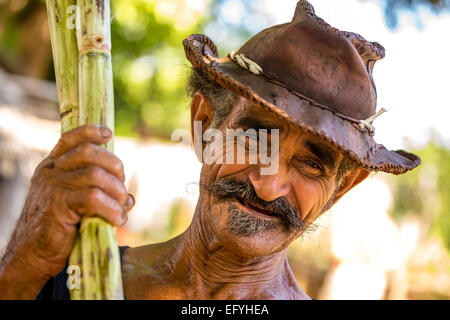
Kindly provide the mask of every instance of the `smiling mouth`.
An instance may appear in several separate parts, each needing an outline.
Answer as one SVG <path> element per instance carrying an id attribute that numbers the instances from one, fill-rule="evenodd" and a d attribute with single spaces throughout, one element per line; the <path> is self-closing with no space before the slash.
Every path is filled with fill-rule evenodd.
<path id="1" fill-rule="evenodd" d="M 258 207 L 251 204 L 244 199 L 240 198 L 237 198 L 237 202 L 240 206 L 244 208 L 245 211 L 253 215 L 255 215 L 262 218 L 271 220 L 278 219 L 279 219 L 279 216 L 275 213 L 271 211 L 262 209 Z"/>

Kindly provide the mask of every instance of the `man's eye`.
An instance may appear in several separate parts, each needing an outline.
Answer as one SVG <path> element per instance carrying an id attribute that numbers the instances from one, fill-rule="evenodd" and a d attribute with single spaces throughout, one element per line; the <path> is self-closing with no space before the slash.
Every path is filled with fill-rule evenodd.
<path id="1" fill-rule="evenodd" d="M 295 161 L 297 169 L 301 172 L 302 172 L 308 175 L 315 176 L 321 175 L 323 172 L 323 167 L 315 161 L 307 159 L 299 159 Z"/>
<path id="2" fill-rule="evenodd" d="M 310 160 L 306 160 L 305 163 L 311 167 L 317 169 L 321 169 L 321 167 L 316 163 Z"/>

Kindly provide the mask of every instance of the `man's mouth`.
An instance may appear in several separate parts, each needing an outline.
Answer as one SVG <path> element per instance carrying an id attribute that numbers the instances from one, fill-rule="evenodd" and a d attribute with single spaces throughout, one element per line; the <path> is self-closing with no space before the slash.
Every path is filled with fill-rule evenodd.
<path id="1" fill-rule="evenodd" d="M 244 209 L 244 211 L 262 218 L 270 220 L 279 219 L 279 216 L 274 212 L 260 208 L 246 201 L 245 199 L 238 197 L 237 200 L 238 205 Z"/>

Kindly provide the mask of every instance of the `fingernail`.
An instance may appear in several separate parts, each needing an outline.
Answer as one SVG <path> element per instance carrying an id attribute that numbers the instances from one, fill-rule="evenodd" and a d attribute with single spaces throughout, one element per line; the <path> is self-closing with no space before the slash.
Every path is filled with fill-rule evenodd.
<path id="1" fill-rule="evenodd" d="M 101 127 L 100 130 L 101 134 L 103 138 L 107 138 L 111 136 L 112 133 L 111 130 L 106 127 Z"/>
<path id="2" fill-rule="evenodd" d="M 133 195 L 129 193 L 126 201 L 126 204 L 125 204 L 127 208 L 130 207 L 134 206 L 135 202 L 135 199 Z"/>

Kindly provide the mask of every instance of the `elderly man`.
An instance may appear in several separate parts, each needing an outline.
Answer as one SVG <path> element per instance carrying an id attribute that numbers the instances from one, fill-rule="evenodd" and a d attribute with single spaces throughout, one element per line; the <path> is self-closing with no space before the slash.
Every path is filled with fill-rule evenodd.
<path id="1" fill-rule="evenodd" d="M 219 59 L 214 43 L 205 35 L 192 35 L 184 40 L 185 54 L 194 67 L 189 84 L 192 93 L 191 116 L 193 136 L 200 127 L 200 136 L 212 127 L 226 136 L 230 129 L 255 130 L 257 142 L 276 141 L 267 151 L 277 155 L 276 171 L 268 173 L 263 171 L 269 164 L 261 162 L 203 161 L 200 181 L 200 195 L 192 223 L 184 233 L 166 242 L 131 248 L 121 248 L 125 298 L 133 299 L 309 299 L 296 282 L 288 263 L 286 251 L 290 243 L 297 238 L 324 212 L 373 171 L 402 174 L 421 164 L 419 157 L 404 151 L 390 151 L 374 141 L 373 120 L 383 112 L 376 113 L 376 91 L 372 74 L 374 62 L 384 57 L 384 48 L 377 43 L 368 42 L 358 34 L 336 30 L 314 14 L 314 8 L 306 1 L 300 0 L 292 21 L 263 30 L 252 38 L 236 52 Z M 68 290 L 65 286 L 65 268 L 81 217 L 93 212 L 117 227 L 125 222 L 135 200 L 126 191 L 122 164 L 119 159 L 98 146 L 111 138 L 111 132 L 104 127 L 84 126 L 64 134 L 49 156 L 36 169 L 27 200 L 0 267 L 0 296 L 4 298 L 68 297 Z M 216 149 L 215 159 L 232 151 L 227 147 Z M 201 152 L 213 142 L 203 141 L 199 147 Z"/>

